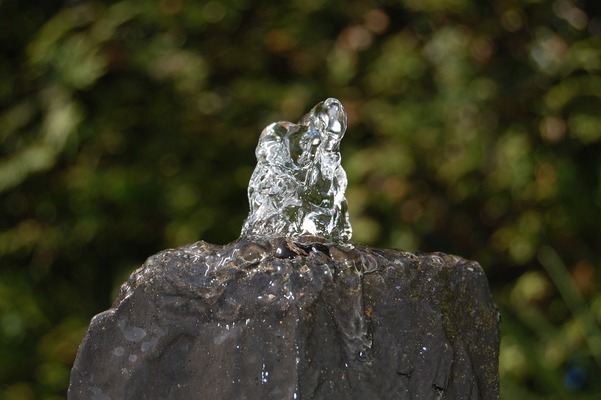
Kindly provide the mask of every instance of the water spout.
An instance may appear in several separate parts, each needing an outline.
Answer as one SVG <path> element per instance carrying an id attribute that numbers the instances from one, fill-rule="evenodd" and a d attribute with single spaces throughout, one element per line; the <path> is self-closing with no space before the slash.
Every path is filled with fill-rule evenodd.
<path id="1" fill-rule="evenodd" d="M 350 240 L 352 233 L 345 194 L 347 183 L 346 174 L 341 165 L 340 142 L 346 130 L 347 117 L 342 104 L 334 98 L 330 98 L 318 104 L 296 124 L 289 122 L 272 123 L 263 130 L 256 151 L 257 165 L 250 179 L 248 190 L 250 213 L 242 228 L 242 236 L 287 237 L 297 237 L 305 235 L 317 236 L 336 242 L 345 242 Z"/>

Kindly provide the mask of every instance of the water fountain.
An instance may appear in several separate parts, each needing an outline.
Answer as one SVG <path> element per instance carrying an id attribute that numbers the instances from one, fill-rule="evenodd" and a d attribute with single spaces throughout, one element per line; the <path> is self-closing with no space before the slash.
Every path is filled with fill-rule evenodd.
<path id="1" fill-rule="evenodd" d="M 202 241 L 158 253 L 147 260 L 124 284 L 112 308 L 94 317 L 83 340 L 72 371 L 68 399 L 228 399 L 498 399 L 499 318 L 482 269 L 478 263 L 442 253 L 425 254 L 374 248 L 350 241 L 352 233 L 345 196 L 347 182 L 338 147 L 346 129 L 346 115 L 340 101 L 329 98 L 315 107 L 297 123 L 280 122 L 269 125 L 261 134 L 256 152 L 257 164 L 248 188 L 250 211 L 239 239 L 226 245 L 214 245 Z"/>

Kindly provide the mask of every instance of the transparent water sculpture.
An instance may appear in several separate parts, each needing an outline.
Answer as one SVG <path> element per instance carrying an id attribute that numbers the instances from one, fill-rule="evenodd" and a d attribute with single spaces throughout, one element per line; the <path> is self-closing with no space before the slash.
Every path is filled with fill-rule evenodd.
<path id="1" fill-rule="evenodd" d="M 289 122 L 273 122 L 262 131 L 256 150 L 257 164 L 249 183 L 248 192 L 250 212 L 242 228 L 242 236 L 290 237 L 295 238 L 306 235 L 321 237 L 334 242 L 344 242 L 350 240 L 352 233 L 345 194 L 347 183 L 346 174 L 341 165 L 340 144 L 347 127 L 347 118 L 343 106 L 337 99 L 330 98 L 318 104 L 296 124 Z"/>

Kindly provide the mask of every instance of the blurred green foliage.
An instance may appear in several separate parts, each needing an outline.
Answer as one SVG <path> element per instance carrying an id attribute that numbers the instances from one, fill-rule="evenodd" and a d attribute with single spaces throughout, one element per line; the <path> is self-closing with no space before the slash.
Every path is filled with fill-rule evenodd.
<path id="1" fill-rule="evenodd" d="M 76 350 L 91 316 L 109 307 L 121 283 L 145 258 L 165 248 L 200 240 L 223 244 L 236 239 L 247 212 L 246 186 L 254 165 L 254 146 L 263 127 L 276 120 L 295 120 L 317 102 L 331 96 L 341 99 L 349 114 L 349 128 L 343 144 L 343 162 L 349 177 L 348 197 L 355 240 L 383 247 L 455 253 L 482 263 L 503 316 L 500 366 L 503 399 L 593 399 L 601 394 L 601 296 L 600 289 L 601 204 L 601 4 L 594 0 L 412 0 L 290 1 L 210 0 L 32 1 L 0 0 L 0 251 L 0 399 L 63 399 Z"/>

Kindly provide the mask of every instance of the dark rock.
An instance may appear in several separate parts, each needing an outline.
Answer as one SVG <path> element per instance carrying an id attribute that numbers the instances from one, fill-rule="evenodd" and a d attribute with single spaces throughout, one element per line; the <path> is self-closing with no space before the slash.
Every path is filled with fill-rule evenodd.
<path id="1" fill-rule="evenodd" d="M 201 242 L 157 254 L 131 275 L 112 308 L 94 317 L 79 350 L 72 372 L 68 399 L 228 399 L 499 399 L 498 369 L 499 315 L 492 301 L 485 274 L 477 263 L 446 254 L 415 254 L 392 250 L 373 249 L 363 245 L 336 245 L 317 240 L 263 239 L 253 240 L 242 239 L 228 245 L 218 246 Z"/>

